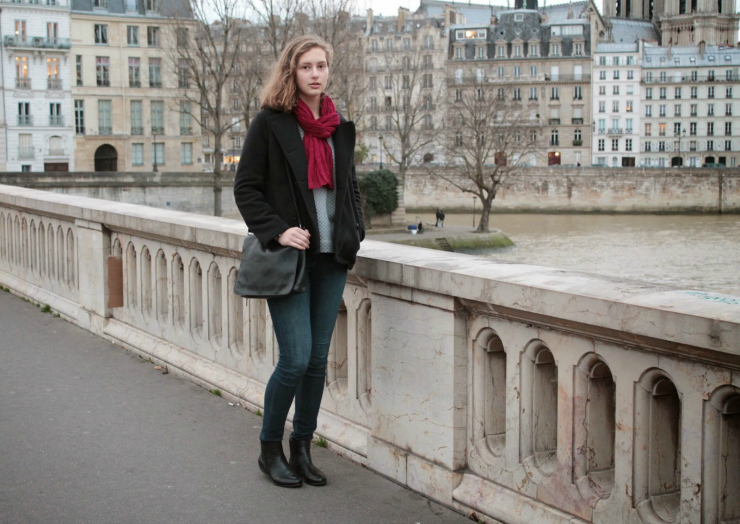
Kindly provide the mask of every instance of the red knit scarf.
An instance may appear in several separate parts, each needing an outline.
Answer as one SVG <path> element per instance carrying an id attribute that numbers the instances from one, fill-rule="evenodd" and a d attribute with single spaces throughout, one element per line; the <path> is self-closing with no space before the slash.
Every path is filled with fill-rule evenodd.
<path id="1" fill-rule="evenodd" d="M 333 160 L 331 148 L 328 143 L 327 139 L 334 134 L 340 122 L 339 115 L 332 100 L 328 95 L 324 95 L 321 100 L 320 117 L 316 120 L 309 106 L 299 98 L 294 112 L 300 125 L 304 132 L 303 142 L 308 163 L 308 187 L 313 190 L 327 185 L 330 189 L 334 189 L 333 170 Z"/>

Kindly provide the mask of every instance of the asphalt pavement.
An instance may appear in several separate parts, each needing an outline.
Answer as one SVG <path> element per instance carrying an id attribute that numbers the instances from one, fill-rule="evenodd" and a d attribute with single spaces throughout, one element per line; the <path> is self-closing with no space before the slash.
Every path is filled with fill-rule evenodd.
<path id="1" fill-rule="evenodd" d="M 335 523 L 464 524 L 470 520 L 323 448 L 313 446 L 314 461 L 329 475 L 329 485 L 289 490 L 273 486 L 258 469 L 260 417 L 171 374 L 163 375 L 153 364 L 5 291 L 0 291 L 0 524 L 57 524 L 280 523 Z"/>

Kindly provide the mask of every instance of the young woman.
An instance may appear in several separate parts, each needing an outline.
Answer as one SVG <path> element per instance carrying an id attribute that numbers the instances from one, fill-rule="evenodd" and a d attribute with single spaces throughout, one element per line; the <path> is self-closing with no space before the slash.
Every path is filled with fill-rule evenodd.
<path id="1" fill-rule="evenodd" d="M 324 388 L 328 351 L 348 271 L 353 265 L 365 232 L 354 166 L 355 127 L 338 114 L 331 99 L 326 93 L 333 48 L 317 36 L 302 36 L 288 43 L 262 92 L 262 108 L 250 125 L 237 170 L 234 189 L 236 203 L 250 231 L 265 245 L 274 242 L 307 252 L 308 282 L 305 292 L 267 300 L 280 351 L 279 361 L 266 387 L 259 467 L 277 486 L 300 487 L 304 481 L 311 485 L 326 485 L 326 476 L 312 464 L 310 450 Z M 285 424 L 289 409 L 295 398 L 295 410 L 290 438 L 290 462 L 286 461 L 282 445 Z"/>

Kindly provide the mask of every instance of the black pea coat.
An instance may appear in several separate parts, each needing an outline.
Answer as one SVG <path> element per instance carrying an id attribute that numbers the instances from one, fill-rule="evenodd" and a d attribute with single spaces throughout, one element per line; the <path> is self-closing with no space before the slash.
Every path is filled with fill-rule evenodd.
<path id="1" fill-rule="evenodd" d="M 250 125 L 243 147 L 235 178 L 234 193 L 236 204 L 249 230 L 265 245 L 287 229 L 299 225 L 298 214 L 303 225 L 311 234 L 309 251 L 319 254 L 319 235 L 317 214 L 313 193 L 308 186 L 308 166 L 304 147 L 295 115 L 266 108 L 257 114 Z M 354 124 L 340 117 L 340 123 L 333 136 L 336 172 L 335 188 L 336 196 L 333 247 L 336 261 L 351 268 L 354 264 L 365 230 L 354 164 L 354 151 L 356 136 Z M 290 187 L 293 183 L 293 194 Z"/>

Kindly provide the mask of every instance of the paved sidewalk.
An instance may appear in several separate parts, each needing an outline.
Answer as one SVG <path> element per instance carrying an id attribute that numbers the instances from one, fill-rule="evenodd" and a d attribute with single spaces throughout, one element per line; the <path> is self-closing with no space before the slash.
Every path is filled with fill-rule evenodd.
<path id="1" fill-rule="evenodd" d="M 343 523 L 464 524 L 470 520 L 322 448 L 313 447 L 314 460 L 329 474 L 329 485 L 323 488 L 307 486 L 293 491 L 272 486 L 256 465 L 260 418 L 183 379 L 160 373 L 148 362 L 6 292 L 0 291 L 0 524 L 38 524 L 280 523 Z"/>

